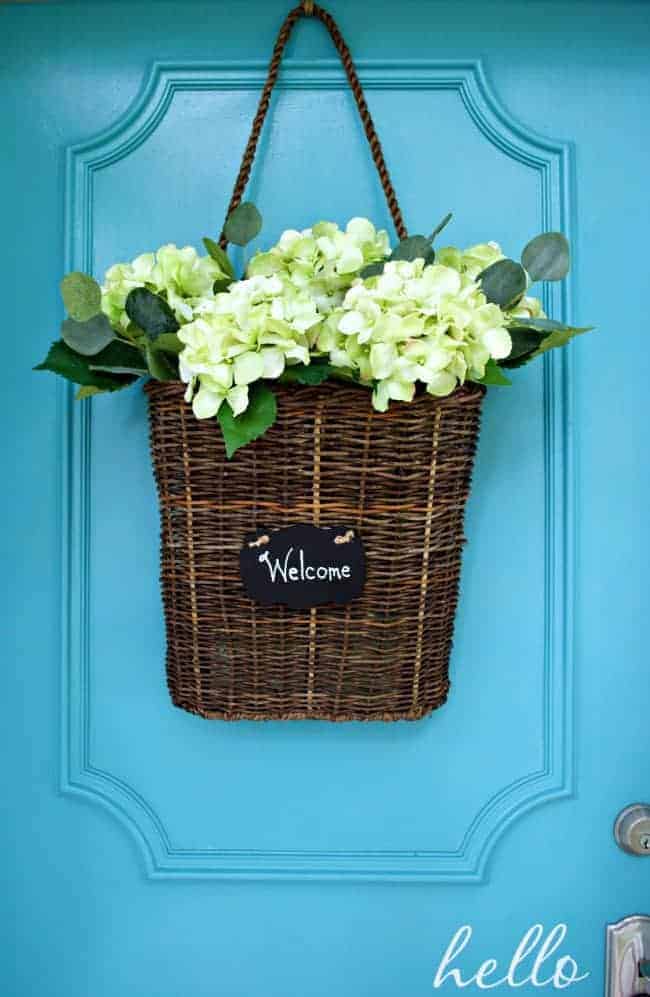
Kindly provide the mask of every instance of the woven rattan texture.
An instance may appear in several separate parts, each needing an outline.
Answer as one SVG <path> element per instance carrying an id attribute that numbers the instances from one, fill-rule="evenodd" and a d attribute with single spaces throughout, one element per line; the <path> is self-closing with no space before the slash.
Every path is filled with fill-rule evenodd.
<path id="1" fill-rule="evenodd" d="M 478 433 L 483 388 L 469 385 L 442 400 L 423 395 L 410 404 L 393 404 L 385 415 L 372 410 L 368 391 L 340 386 L 278 388 L 278 421 L 263 437 L 226 460 L 217 419 L 198 421 L 183 399 L 183 384 L 150 381 L 146 388 L 149 398 L 151 446 L 160 502 L 162 546 L 161 575 L 166 624 L 168 684 L 174 704 L 205 717 L 227 719 L 269 719 L 390 720 L 419 718 L 444 703 L 449 689 L 448 668 L 459 582 L 464 513 Z M 260 527 L 271 529 L 300 522 L 357 528 L 362 538 L 368 563 L 364 596 L 346 606 L 326 606 L 299 612 L 280 606 L 257 606 L 245 595 L 239 573 L 239 553 L 245 534 Z"/>

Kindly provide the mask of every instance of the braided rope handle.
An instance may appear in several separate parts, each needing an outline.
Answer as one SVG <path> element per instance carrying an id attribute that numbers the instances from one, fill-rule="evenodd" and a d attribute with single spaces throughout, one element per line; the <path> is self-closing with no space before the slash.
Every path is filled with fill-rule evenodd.
<path id="1" fill-rule="evenodd" d="M 330 35 L 339 55 L 353 94 L 392 218 L 397 235 L 400 241 L 408 236 L 402 215 L 384 158 L 381 146 L 348 48 L 333 17 L 322 7 L 310 0 L 305 0 L 301 4 L 291 9 L 281 27 L 274 46 L 267 75 L 226 215 L 226 219 L 241 202 L 251 171 L 261 131 L 269 108 L 272 91 L 277 80 L 284 51 L 295 24 L 302 17 L 314 17 L 324 25 Z M 222 230 L 220 245 L 225 249 L 228 243 Z"/>

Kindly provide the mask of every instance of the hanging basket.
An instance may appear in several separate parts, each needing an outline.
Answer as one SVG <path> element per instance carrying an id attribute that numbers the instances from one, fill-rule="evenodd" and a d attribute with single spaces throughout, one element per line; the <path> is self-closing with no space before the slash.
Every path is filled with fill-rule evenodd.
<path id="1" fill-rule="evenodd" d="M 483 387 L 469 384 L 443 400 L 423 396 L 408 404 L 393 404 L 387 414 L 373 411 L 367 390 L 337 386 L 279 388 L 277 423 L 258 441 L 227 461 L 216 420 L 198 421 L 183 398 L 183 385 L 151 381 L 148 386 L 152 453 L 160 501 L 162 537 L 162 586 L 166 620 L 168 685 L 175 705 L 212 719 L 416 720 L 445 702 L 449 688 L 448 669 L 460 571 L 464 513 L 478 433 Z M 355 602 L 296 611 L 280 605 L 262 606 L 248 598 L 240 576 L 239 553 L 247 535 L 261 527 L 282 527 L 305 522 L 323 526 L 352 525 L 362 539 L 367 563 L 364 593 Z"/>
<path id="2" fill-rule="evenodd" d="M 459 581 L 464 513 L 478 433 L 483 387 L 468 384 L 442 400 L 423 395 L 409 404 L 393 403 L 386 414 L 373 411 L 369 389 L 328 384 L 317 387 L 285 386 L 278 389 L 278 421 L 265 435 L 227 461 L 217 420 L 197 420 L 183 397 L 184 385 L 152 381 L 148 385 L 152 457 L 160 500 L 162 532 L 162 587 L 166 621 L 168 685 L 175 705 L 210 719 L 416 720 L 445 702 L 449 688 L 448 667 Z M 251 534 L 300 524 L 347 529 L 364 544 L 365 586 L 359 597 L 345 604 L 331 603 L 304 609 L 262 604 L 249 596 L 240 574 L 240 552 Z M 280 30 L 226 216 L 241 203 L 287 40 L 301 16 L 313 16 L 325 26 L 341 58 L 399 240 L 407 233 L 379 143 L 349 51 L 330 13 L 309 0 L 289 12 Z"/>

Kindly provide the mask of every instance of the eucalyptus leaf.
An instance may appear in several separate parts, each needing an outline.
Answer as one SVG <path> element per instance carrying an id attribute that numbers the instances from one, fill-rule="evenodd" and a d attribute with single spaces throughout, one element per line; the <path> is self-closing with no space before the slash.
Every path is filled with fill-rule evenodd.
<path id="1" fill-rule="evenodd" d="M 521 261 L 532 282 L 544 280 L 556 281 L 564 278 L 570 270 L 570 248 L 566 238 L 561 232 L 547 232 L 539 235 L 530 241 L 523 250 Z"/>
<path id="2" fill-rule="evenodd" d="M 60 287 L 63 301 L 67 311 L 71 318 L 79 322 L 84 322 L 98 314 L 101 308 L 101 289 L 99 285 L 93 278 L 82 272 L 73 272 L 66 275 L 60 282 Z"/>
<path id="3" fill-rule="evenodd" d="M 414 235 L 400 241 L 393 251 L 390 257 L 390 261 L 397 261 L 402 260 L 411 261 L 421 258 L 428 264 L 434 261 L 434 252 L 432 248 L 430 239 L 421 235 Z"/>
<path id="4" fill-rule="evenodd" d="M 228 460 L 237 450 L 258 438 L 275 422 L 277 415 L 277 404 L 275 395 L 264 382 L 256 382 L 249 390 L 249 401 L 248 408 L 238 416 L 234 417 L 228 402 L 224 401 L 220 407 L 217 416 L 222 431 Z"/>
<path id="5" fill-rule="evenodd" d="M 150 340 L 154 340 L 162 334 L 175 333 L 179 328 L 179 324 L 169 304 L 160 296 L 143 287 L 131 289 L 126 299 L 125 310 L 131 321 L 145 332 Z"/>
<path id="6" fill-rule="evenodd" d="M 247 244 L 258 235 L 262 226 L 262 218 L 257 208 L 250 202 L 243 202 L 228 216 L 224 228 L 224 235 L 229 242 L 242 246 Z"/>
<path id="7" fill-rule="evenodd" d="M 146 359 L 149 372 L 154 379 L 161 381 L 175 381 L 179 379 L 177 370 L 164 352 L 148 347 L 146 351 Z"/>
<path id="8" fill-rule="evenodd" d="M 65 319 L 61 326 L 61 334 L 65 343 L 76 352 L 84 356 L 94 356 L 103 349 L 115 338 L 115 334 L 106 315 L 99 313 L 84 321 L 78 321 L 72 318 Z"/>
<path id="9" fill-rule="evenodd" d="M 210 257 L 217 262 L 224 274 L 234 279 L 235 273 L 233 266 L 227 254 L 216 241 L 208 237 L 204 237 L 202 241 Z"/>
<path id="10" fill-rule="evenodd" d="M 359 276 L 363 279 L 381 275 L 384 271 L 385 261 L 372 262 L 366 266 L 359 272 Z"/>
<path id="11" fill-rule="evenodd" d="M 484 376 L 476 382 L 487 386 L 510 386 L 512 383 L 506 376 L 499 365 L 493 359 L 489 359 L 486 365 Z"/>
<path id="12" fill-rule="evenodd" d="M 114 391 L 126 387 L 136 379 L 133 375 L 119 375 L 92 370 L 88 359 L 72 350 L 62 339 L 53 343 L 45 360 L 33 370 L 46 370 L 57 374 L 79 385 L 95 387 L 107 391 Z"/>
<path id="13" fill-rule="evenodd" d="M 489 302 L 495 303 L 503 308 L 507 308 L 520 298 L 527 288 L 527 280 L 526 273 L 521 265 L 509 259 L 502 259 L 488 266 L 479 276 L 482 290 Z"/>
<path id="14" fill-rule="evenodd" d="M 317 385 L 322 383 L 328 379 L 332 373 L 334 369 L 330 364 L 315 361 L 307 365 L 301 364 L 286 367 L 283 373 L 279 379 L 281 383 L 296 383 L 304 385 Z"/>

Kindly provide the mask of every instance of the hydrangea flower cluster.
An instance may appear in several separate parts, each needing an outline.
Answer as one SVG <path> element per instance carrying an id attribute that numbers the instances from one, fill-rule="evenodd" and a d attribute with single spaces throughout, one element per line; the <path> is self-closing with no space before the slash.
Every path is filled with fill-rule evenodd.
<path id="1" fill-rule="evenodd" d="M 482 379 L 488 361 L 507 357 L 513 345 L 506 326 L 507 316 L 497 305 L 489 303 L 471 274 L 474 264 L 470 259 L 472 251 L 465 255 L 454 250 L 454 266 L 436 262 L 427 266 L 423 260 L 388 262 L 380 276 L 356 281 L 346 294 L 342 305 L 330 315 L 318 337 L 317 347 L 328 354 L 332 365 L 353 372 L 363 384 L 374 385 L 373 404 L 378 411 L 385 411 L 390 400 L 411 401 L 418 381 L 433 395 L 447 395 L 467 379 Z M 501 253 L 497 247 L 474 247 L 473 256 Z"/>
<path id="2" fill-rule="evenodd" d="M 355 218 L 349 222 L 344 233 L 335 223 L 322 222 L 301 232 L 294 230 L 285 231 L 278 243 L 267 252 L 261 252 L 252 257 L 247 270 L 248 278 L 231 284 L 227 291 L 194 305 L 195 320 L 182 328 L 178 336 L 186 346 L 179 359 L 180 378 L 188 385 L 186 397 L 198 419 L 214 416 L 224 400 L 228 401 L 235 415 L 245 410 L 248 403 L 248 384 L 261 378 L 274 379 L 280 377 L 287 363 L 308 363 L 320 323 L 343 299 L 344 294 L 363 266 L 384 259 L 389 251 L 388 235 L 363 218 Z"/>
<path id="3" fill-rule="evenodd" d="M 259 276 L 231 283 L 227 291 L 199 303 L 196 307 L 196 318 L 178 331 L 179 338 L 185 346 L 179 357 L 180 378 L 187 384 L 186 400 L 191 401 L 196 418 L 210 418 L 216 414 L 225 399 L 235 415 L 241 414 L 248 406 L 248 385 L 262 378 L 273 379 L 280 377 L 287 363 L 310 364 L 310 331 L 322 320 L 308 292 L 298 289 L 278 275 Z"/>
<path id="4" fill-rule="evenodd" d="M 250 262 L 247 271 L 249 276 L 264 275 L 278 275 L 294 287 L 309 294 L 320 314 L 324 316 L 341 303 L 344 294 L 358 274 L 368 264 L 384 260 L 390 253 L 388 234 L 383 230 L 377 230 L 371 222 L 363 218 L 352 218 L 343 232 L 335 223 L 321 222 L 303 231 L 286 230 L 276 245 L 266 252 L 257 253 Z"/>
<path id="5" fill-rule="evenodd" d="M 179 248 L 172 244 L 161 246 L 155 253 L 144 253 L 129 263 L 116 264 L 107 271 L 102 289 L 101 309 L 108 318 L 113 328 L 125 333 L 130 329 L 131 321 L 125 310 L 126 299 L 131 290 L 138 287 L 145 287 L 154 293 L 162 295 L 173 310 L 179 324 L 193 320 L 194 306 L 207 297 L 211 297 L 215 281 L 226 277 L 218 263 L 209 256 L 200 257 L 192 246 Z"/>
<path id="6" fill-rule="evenodd" d="M 505 257 L 498 243 L 492 241 L 487 243 L 474 245 L 463 251 L 452 246 L 444 247 L 436 250 L 436 262 L 446 266 L 452 267 L 473 281 L 478 281 L 483 270 Z M 546 318 L 541 301 L 535 297 L 525 295 L 514 307 L 505 310 L 508 320 L 515 318 Z"/>
<path id="7" fill-rule="evenodd" d="M 531 283 L 563 280 L 570 268 L 570 246 L 562 232 L 542 232 L 524 245 L 519 262 L 504 256 L 497 242 L 475 245 L 463 251 L 455 247 L 434 248 L 434 241 L 452 217 L 449 212 L 429 235 L 406 236 L 391 250 L 387 233 L 363 218 L 351 218 L 344 231 L 332 222 L 320 222 L 303 231 L 287 230 L 271 250 L 255 253 L 242 280 L 238 280 L 224 245 L 247 246 L 259 235 L 263 221 L 255 205 L 242 201 L 228 213 L 220 242 L 204 237 L 207 256 L 170 244 L 108 269 L 103 287 L 90 275 L 75 270 L 60 281 L 67 316 L 44 361 L 34 369 L 51 371 L 78 385 L 77 399 L 120 390 L 145 377 L 186 384 L 185 396 L 198 419 L 218 417 L 228 456 L 259 437 L 275 422 L 278 403 L 268 381 L 317 385 L 328 380 L 352 381 L 371 389 L 374 408 L 385 412 L 391 400 L 411 401 L 418 390 L 444 397 L 468 380 L 488 385 L 511 384 L 505 373 L 564 345 L 590 327 L 574 327 L 546 318 L 539 299 L 526 295 Z"/>

